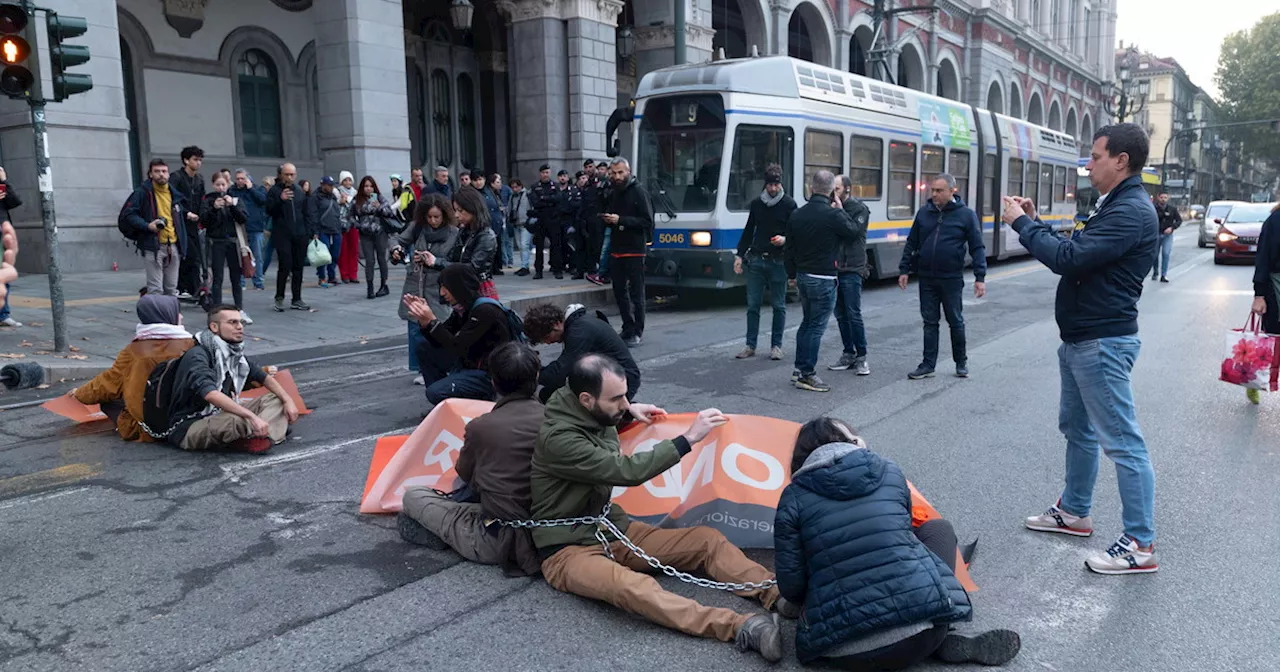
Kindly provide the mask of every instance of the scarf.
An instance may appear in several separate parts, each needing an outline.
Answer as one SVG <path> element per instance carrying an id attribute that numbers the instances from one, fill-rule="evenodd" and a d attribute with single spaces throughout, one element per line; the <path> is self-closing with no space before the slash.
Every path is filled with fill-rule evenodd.
<path id="1" fill-rule="evenodd" d="M 248 361 L 243 353 L 243 344 L 233 344 L 229 343 L 210 331 L 201 331 L 196 336 L 197 343 L 210 352 L 213 357 L 215 368 L 215 373 L 219 382 L 219 390 L 223 387 L 228 377 L 231 378 L 233 388 L 231 397 L 238 402 L 240 395 L 243 390 L 250 372 L 250 367 Z M 209 409 L 212 413 L 215 408 L 210 403 Z"/>
<path id="2" fill-rule="evenodd" d="M 763 190 L 760 197 L 762 201 L 766 206 L 771 207 L 775 206 L 785 194 L 785 190 L 780 189 L 776 197 L 770 197 L 767 190 Z"/>
<path id="3" fill-rule="evenodd" d="M 194 338 L 183 326 L 163 323 L 146 324 L 138 323 L 135 328 L 135 335 L 134 340 L 174 340 Z"/>

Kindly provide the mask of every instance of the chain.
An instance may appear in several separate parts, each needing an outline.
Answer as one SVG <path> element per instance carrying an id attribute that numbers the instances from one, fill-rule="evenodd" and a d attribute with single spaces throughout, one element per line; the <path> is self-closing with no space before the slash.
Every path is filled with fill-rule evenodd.
<path id="1" fill-rule="evenodd" d="M 140 419 L 137 420 L 139 426 L 151 437 L 157 439 L 165 439 L 177 429 L 181 425 L 189 420 L 198 419 L 206 415 L 204 411 L 200 411 L 183 417 L 171 423 L 168 430 L 161 432 L 155 432 L 150 428 Z"/>
<path id="2" fill-rule="evenodd" d="M 609 518 L 612 503 L 608 502 L 604 507 L 600 515 L 558 519 L 509 521 L 503 520 L 492 520 L 488 522 L 510 527 L 530 529 L 535 528 L 581 525 L 592 525 L 596 526 L 595 537 L 602 546 L 606 555 L 612 560 L 616 561 L 605 533 L 613 536 L 637 557 L 645 561 L 651 568 L 683 582 L 706 588 L 738 592 L 754 590 L 763 590 L 777 585 L 776 579 L 770 579 L 760 582 L 722 582 L 694 576 L 665 564 L 642 549 L 626 536 Z"/>

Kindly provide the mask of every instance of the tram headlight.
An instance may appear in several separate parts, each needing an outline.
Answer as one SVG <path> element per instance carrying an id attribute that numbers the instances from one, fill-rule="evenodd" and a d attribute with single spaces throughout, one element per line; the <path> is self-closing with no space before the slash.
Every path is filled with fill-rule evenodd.
<path id="1" fill-rule="evenodd" d="M 711 232 L 705 231 L 693 231 L 690 236 L 690 242 L 691 246 L 700 247 L 707 247 L 711 246 L 712 240 Z"/>

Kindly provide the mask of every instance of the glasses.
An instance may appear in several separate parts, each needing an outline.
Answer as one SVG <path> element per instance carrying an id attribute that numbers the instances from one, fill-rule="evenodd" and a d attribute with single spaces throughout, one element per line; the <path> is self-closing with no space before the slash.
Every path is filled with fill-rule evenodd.
<path id="1" fill-rule="evenodd" d="M 244 326 L 243 320 L 239 319 L 230 319 L 228 320 L 224 320 L 223 323 L 232 326 Z"/>

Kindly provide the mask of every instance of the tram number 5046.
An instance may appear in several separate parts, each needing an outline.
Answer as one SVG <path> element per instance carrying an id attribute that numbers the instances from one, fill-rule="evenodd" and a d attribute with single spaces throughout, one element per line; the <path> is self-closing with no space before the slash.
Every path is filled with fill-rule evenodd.
<path id="1" fill-rule="evenodd" d="M 664 244 L 685 244 L 685 233 L 658 233 L 658 242 Z"/>

